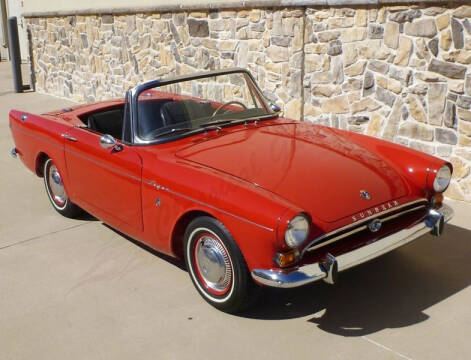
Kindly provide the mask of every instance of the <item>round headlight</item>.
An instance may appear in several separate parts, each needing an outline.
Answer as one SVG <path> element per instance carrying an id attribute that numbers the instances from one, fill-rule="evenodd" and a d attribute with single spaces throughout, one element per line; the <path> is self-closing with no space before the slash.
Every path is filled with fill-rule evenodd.
<path id="1" fill-rule="evenodd" d="M 305 216 L 301 215 L 296 215 L 289 223 L 287 229 L 285 233 L 285 241 L 287 245 L 291 248 L 296 248 L 300 246 L 307 238 L 309 234 L 309 221 Z"/>
<path id="2" fill-rule="evenodd" d="M 451 173 L 450 169 L 447 165 L 443 165 L 438 171 L 433 183 L 433 187 L 435 191 L 436 192 L 440 193 L 444 191 L 445 191 L 449 184 L 451 179 Z"/>

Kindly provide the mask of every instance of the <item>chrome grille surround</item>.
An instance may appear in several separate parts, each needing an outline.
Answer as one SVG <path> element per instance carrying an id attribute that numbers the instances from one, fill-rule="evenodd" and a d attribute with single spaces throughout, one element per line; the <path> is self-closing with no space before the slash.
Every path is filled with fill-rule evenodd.
<path id="1" fill-rule="evenodd" d="M 303 255 L 307 252 L 313 251 L 330 244 L 362 231 L 368 229 L 367 223 L 376 218 L 380 218 L 383 223 L 409 213 L 426 208 L 428 204 L 427 199 L 423 198 L 400 205 L 365 218 L 361 220 L 337 229 L 314 239 L 303 249 L 302 254 Z M 408 208 L 402 211 L 399 210 L 406 208 Z M 392 215 L 385 216 L 385 215 L 390 214 Z"/>

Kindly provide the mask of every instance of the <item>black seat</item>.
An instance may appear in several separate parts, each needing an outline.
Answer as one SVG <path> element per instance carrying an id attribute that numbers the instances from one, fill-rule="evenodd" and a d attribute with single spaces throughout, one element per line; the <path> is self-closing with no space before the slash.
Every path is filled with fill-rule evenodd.
<path id="1" fill-rule="evenodd" d="M 87 127 L 102 134 L 108 134 L 112 136 L 117 139 L 122 139 L 123 117 L 123 112 L 122 108 L 118 108 L 93 114 L 88 116 L 87 121 Z"/>
<path id="2" fill-rule="evenodd" d="M 139 101 L 138 106 L 138 128 L 139 136 L 145 139 L 151 132 L 164 126 L 164 122 L 161 116 L 161 108 L 170 101 L 166 99 L 150 99 Z"/>
<path id="3" fill-rule="evenodd" d="M 192 119 L 204 118 L 211 116 L 211 107 L 209 104 L 205 104 L 199 103 L 193 100 L 182 100 L 180 101 L 168 102 L 163 105 L 161 109 L 161 115 L 164 122 L 166 126 L 170 125 L 183 123 L 187 122 L 190 123 Z"/>

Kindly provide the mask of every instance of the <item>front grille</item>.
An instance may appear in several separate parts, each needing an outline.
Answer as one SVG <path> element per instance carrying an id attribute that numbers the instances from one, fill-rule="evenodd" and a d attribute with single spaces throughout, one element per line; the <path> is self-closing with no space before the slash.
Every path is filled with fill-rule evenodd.
<path id="1" fill-rule="evenodd" d="M 427 203 L 425 199 L 406 204 L 390 211 L 378 214 L 364 219 L 356 223 L 352 224 L 346 226 L 321 236 L 311 242 L 303 252 L 311 252 L 325 247 L 341 241 L 348 241 L 348 239 L 353 238 L 358 239 L 362 237 L 368 238 L 370 242 L 372 236 L 377 239 L 386 236 L 387 228 L 391 228 L 387 224 L 393 222 L 396 226 L 401 224 L 405 227 L 409 226 L 410 220 L 419 218 L 425 215 L 426 211 Z M 379 231 L 374 233 L 371 232 L 368 227 L 368 223 L 375 219 L 380 219 L 383 225 Z"/>

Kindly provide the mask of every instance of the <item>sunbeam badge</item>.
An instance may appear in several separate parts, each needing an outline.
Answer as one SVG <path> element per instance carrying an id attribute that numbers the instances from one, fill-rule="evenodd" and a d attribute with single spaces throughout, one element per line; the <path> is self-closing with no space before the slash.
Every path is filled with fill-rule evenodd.
<path id="1" fill-rule="evenodd" d="M 363 199 L 368 200 L 372 199 L 371 198 L 371 196 L 369 192 L 365 190 L 360 190 L 360 195 Z"/>
<path id="2" fill-rule="evenodd" d="M 380 230 L 382 226 L 382 223 L 380 219 L 376 219 L 368 223 L 368 227 L 371 232 L 376 232 Z"/>

